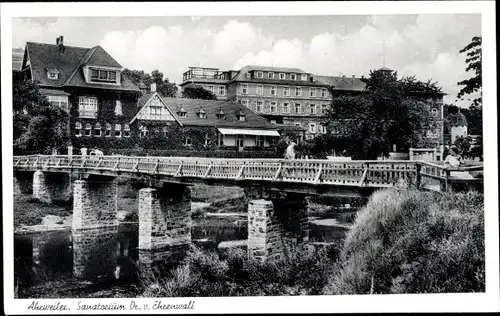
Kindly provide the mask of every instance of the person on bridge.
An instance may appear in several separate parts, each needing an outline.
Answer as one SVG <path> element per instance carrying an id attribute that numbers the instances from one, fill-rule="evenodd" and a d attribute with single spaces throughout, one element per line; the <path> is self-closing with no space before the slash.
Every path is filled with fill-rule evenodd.
<path id="1" fill-rule="evenodd" d="M 286 149 L 285 155 L 285 159 L 295 159 L 295 148 L 296 144 L 293 140 Z"/>
<path id="2" fill-rule="evenodd" d="M 87 148 L 83 147 L 80 149 L 80 153 L 84 158 L 87 154 Z"/>
<path id="3" fill-rule="evenodd" d="M 450 150 L 450 153 L 446 158 L 444 162 L 445 165 L 448 165 L 452 167 L 458 167 L 460 166 L 460 162 L 458 158 L 457 157 L 457 153 L 456 149 L 452 147 Z"/>

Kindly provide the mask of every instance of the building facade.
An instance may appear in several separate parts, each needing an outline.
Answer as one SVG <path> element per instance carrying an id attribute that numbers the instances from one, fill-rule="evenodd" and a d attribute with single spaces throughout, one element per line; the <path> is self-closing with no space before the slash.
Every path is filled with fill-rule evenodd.
<path id="1" fill-rule="evenodd" d="M 364 92 L 365 84 L 361 78 L 353 76 L 320 76 L 295 68 L 252 66 L 245 66 L 238 70 L 221 71 L 214 68 L 191 67 L 183 75 L 183 80 L 180 85 L 182 89 L 191 86 L 199 86 L 214 92 L 218 99 L 234 101 L 243 105 L 265 118 L 276 126 L 282 132 L 294 129 L 301 134 L 303 139 L 311 139 L 318 135 L 329 132 L 322 123 L 332 101 L 332 96 L 329 89 L 333 89 L 337 93 L 344 93 L 355 94 Z M 415 94 L 416 98 L 428 101 L 433 101 L 433 108 L 429 109 L 433 117 L 432 128 L 428 131 L 427 136 L 432 139 L 437 148 L 443 144 L 443 94 L 428 95 L 422 94 Z"/>
<path id="2" fill-rule="evenodd" d="M 47 97 L 51 106 L 62 108 L 70 113 L 71 144 L 74 148 L 96 146 L 101 148 L 110 146 L 115 147 L 119 144 L 124 147 L 133 145 L 133 135 L 129 122 L 136 112 L 138 99 L 141 95 L 140 89 L 126 77 L 122 75 L 123 67 L 100 46 L 89 48 L 65 46 L 61 35 L 54 44 L 27 42 L 25 47 L 21 70 L 25 77 L 39 84 L 42 93 Z"/>

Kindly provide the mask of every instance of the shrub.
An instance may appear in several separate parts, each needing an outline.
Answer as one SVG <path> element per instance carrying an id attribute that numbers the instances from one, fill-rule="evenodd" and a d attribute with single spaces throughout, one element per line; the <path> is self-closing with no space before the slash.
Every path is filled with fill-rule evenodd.
<path id="1" fill-rule="evenodd" d="M 374 193 L 365 207 L 359 212 L 354 225 L 346 237 L 340 260 L 341 269 L 333 275 L 324 290 L 325 294 L 409 293 L 464 292 L 480 292 L 485 290 L 484 273 L 485 262 L 484 237 L 484 208 L 483 195 L 477 192 L 440 194 L 401 188 L 396 188 Z"/>

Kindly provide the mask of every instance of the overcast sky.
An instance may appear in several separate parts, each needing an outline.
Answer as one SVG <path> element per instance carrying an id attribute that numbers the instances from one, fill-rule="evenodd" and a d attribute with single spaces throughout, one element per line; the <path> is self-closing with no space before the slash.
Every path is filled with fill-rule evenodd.
<path id="1" fill-rule="evenodd" d="M 465 57 L 458 51 L 469 43 L 473 36 L 481 36 L 481 20 L 478 14 L 459 15 L 391 15 L 363 16 L 298 16 L 270 17 L 248 16 L 196 17 L 166 17 L 52 18 L 13 18 L 13 47 L 24 47 L 26 41 L 53 43 L 59 35 L 63 35 L 65 44 L 75 46 L 90 47 L 101 44 L 123 67 L 148 71 L 158 69 L 172 81 L 179 83 L 183 73 L 190 66 L 201 66 L 223 69 L 236 69 L 248 64 L 296 67 L 315 74 L 356 76 L 367 75 L 370 70 L 383 66 L 383 53 L 385 45 L 385 66 L 398 71 L 399 76 L 413 75 L 422 80 L 432 79 L 439 82 L 447 96 L 444 102 L 453 102 L 459 89 L 456 82 L 472 75 L 465 72 Z"/>

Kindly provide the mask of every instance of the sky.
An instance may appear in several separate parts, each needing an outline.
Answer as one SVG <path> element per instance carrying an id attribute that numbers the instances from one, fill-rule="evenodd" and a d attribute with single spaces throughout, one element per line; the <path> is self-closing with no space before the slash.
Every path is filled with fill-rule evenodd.
<path id="1" fill-rule="evenodd" d="M 105 17 L 13 18 L 13 47 L 24 47 L 26 41 L 54 43 L 59 35 L 63 35 L 65 45 L 88 47 L 100 45 L 110 53 L 123 67 L 143 70 L 147 72 L 158 69 L 172 82 L 180 83 L 184 72 L 191 66 L 218 68 L 222 70 L 238 69 L 245 65 L 293 67 L 318 75 L 367 76 L 370 70 L 384 66 L 398 71 L 399 77 L 413 75 L 424 81 L 431 79 L 444 88 L 446 103 L 453 103 L 460 88 L 456 83 L 473 75 L 466 72 L 465 56 L 458 51 L 468 44 L 474 36 L 481 36 L 481 19 L 479 14 L 433 14 L 429 15 L 372 15 L 356 16 L 350 15 L 328 16 L 209 16 L 175 17 Z M 461 101 L 458 105 L 467 106 L 468 102 Z"/>

